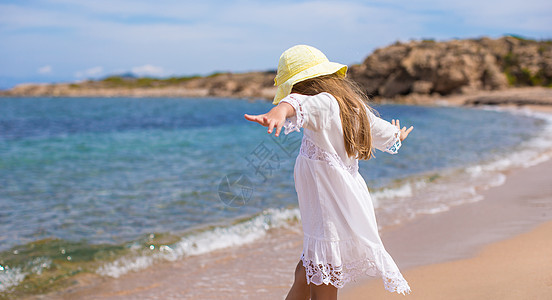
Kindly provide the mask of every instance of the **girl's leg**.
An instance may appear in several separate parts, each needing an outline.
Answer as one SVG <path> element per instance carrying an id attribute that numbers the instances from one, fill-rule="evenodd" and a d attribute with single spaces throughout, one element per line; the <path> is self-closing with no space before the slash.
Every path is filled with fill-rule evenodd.
<path id="1" fill-rule="evenodd" d="M 308 300 L 310 297 L 309 285 L 307 285 L 306 272 L 304 268 L 301 259 L 296 267 L 295 274 L 294 282 L 285 300 Z"/>
<path id="2" fill-rule="evenodd" d="M 338 289 L 332 285 L 330 284 L 322 284 L 320 285 L 310 284 L 310 292 L 311 300 L 336 300 L 337 298 Z"/>

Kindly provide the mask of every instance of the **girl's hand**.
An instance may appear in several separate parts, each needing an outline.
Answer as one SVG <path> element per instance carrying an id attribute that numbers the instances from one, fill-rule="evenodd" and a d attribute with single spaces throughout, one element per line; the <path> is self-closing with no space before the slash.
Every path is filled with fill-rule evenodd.
<path id="1" fill-rule="evenodd" d="M 295 113 L 295 109 L 289 103 L 283 102 L 277 106 L 273 108 L 267 113 L 259 115 L 251 115 L 245 114 L 244 116 L 247 120 L 259 123 L 263 126 L 268 127 L 268 132 L 270 135 L 275 127 L 276 129 L 275 136 L 279 136 L 282 127 L 287 117 L 292 117 Z"/>
<path id="2" fill-rule="evenodd" d="M 406 139 L 409 134 L 413 129 L 413 126 L 407 129 L 408 128 L 404 127 L 401 129 L 400 125 L 400 121 L 398 119 L 396 120 L 393 119 L 390 123 L 400 129 L 400 138 L 401 142 L 405 139 Z"/>

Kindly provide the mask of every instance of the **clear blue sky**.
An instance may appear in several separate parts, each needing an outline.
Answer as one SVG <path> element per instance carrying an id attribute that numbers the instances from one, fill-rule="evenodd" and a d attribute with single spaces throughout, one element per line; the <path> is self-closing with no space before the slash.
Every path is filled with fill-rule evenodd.
<path id="1" fill-rule="evenodd" d="M 552 0 L 540 0 L 440 1 L 436 0 L 410 1 L 383 0 L 379 1 L 229 1 L 219 0 L 175 1 L 107 0 L 90 1 L 50 0 L 8 1 L 0 0 L 0 88 L 6 88 L 22 82 L 74 81 L 89 78 L 99 78 L 110 74 L 133 72 L 139 75 L 156 76 L 207 74 L 217 71 L 245 71 L 275 69 L 280 53 L 294 44 L 310 44 L 322 50 L 331 60 L 347 64 L 359 63 L 376 48 L 383 47 L 398 40 L 430 38 L 441 40 L 487 36 L 497 37 L 510 33 L 537 39 L 552 39 Z"/>

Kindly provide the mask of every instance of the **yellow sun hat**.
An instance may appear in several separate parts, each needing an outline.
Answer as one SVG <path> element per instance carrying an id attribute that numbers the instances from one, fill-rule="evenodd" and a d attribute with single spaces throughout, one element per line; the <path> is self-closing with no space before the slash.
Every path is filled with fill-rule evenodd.
<path id="1" fill-rule="evenodd" d="M 276 105 L 284 98 L 290 94 L 293 86 L 295 84 L 305 80 L 317 77 L 336 73 L 340 76 L 345 77 L 347 70 L 347 66 L 339 63 L 330 62 L 324 54 L 319 50 L 313 47 L 305 45 L 296 45 L 284 51 L 279 60 L 277 72 L 275 79 L 275 85 L 277 89 L 273 104 Z"/>

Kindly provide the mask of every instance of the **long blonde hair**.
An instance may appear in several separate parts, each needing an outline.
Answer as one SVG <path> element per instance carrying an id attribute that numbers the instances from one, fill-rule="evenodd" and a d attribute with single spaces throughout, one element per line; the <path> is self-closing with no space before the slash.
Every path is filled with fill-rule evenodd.
<path id="1" fill-rule="evenodd" d="M 292 93 L 296 93 L 306 95 L 316 95 L 323 92 L 327 92 L 334 96 L 339 104 L 340 112 L 340 116 L 342 124 L 345 149 L 349 157 L 354 157 L 360 159 L 367 160 L 372 157 L 372 139 L 370 125 L 370 121 L 366 109 L 372 110 L 366 103 L 368 99 L 366 95 L 361 91 L 357 84 L 346 78 L 332 74 L 313 78 L 295 84 L 292 89 Z"/>

